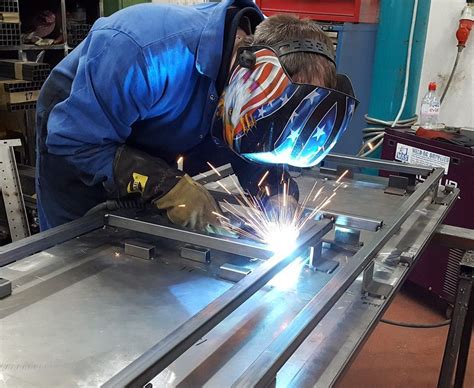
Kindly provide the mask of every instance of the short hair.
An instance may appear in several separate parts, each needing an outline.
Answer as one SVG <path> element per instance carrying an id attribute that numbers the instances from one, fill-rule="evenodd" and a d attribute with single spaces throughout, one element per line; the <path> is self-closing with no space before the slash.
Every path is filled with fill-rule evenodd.
<path id="1" fill-rule="evenodd" d="M 256 28 L 253 38 L 253 45 L 265 45 L 271 47 L 287 40 L 294 39 L 308 39 L 317 40 L 325 44 L 334 52 L 332 41 L 328 36 L 314 21 L 307 19 L 300 19 L 296 16 L 285 14 L 280 14 L 269 17 L 260 23 Z M 324 56 L 314 53 L 303 53 L 294 53 L 285 55 L 280 58 L 282 64 L 288 74 L 294 82 L 301 83 L 310 83 L 319 86 L 334 88 L 336 85 L 336 70 L 334 64 Z"/>

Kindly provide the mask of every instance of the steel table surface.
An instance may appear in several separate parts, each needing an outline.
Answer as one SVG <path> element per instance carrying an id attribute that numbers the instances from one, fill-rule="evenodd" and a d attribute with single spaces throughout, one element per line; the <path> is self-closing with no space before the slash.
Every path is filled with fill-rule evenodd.
<path id="1" fill-rule="evenodd" d="M 251 266 L 259 263 L 221 253 L 213 253 L 213 262 L 210 266 L 190 262 L 179 257 L 175 242 L 128 232 L 100 229 L 77 238 L 0 269 L 0 276 L 12 280 L 14 289 L 12 296 L 0 301 L 0 384 L 7 386 L 46 387 L 82 387 L 99 386 L 182 323 L 233 285 L 215 276 L 219 265 L 228 261 Z M 230 385 L 272 341 L 311 298 L 321 289 L 332 275 L 306 269 L 302 260 L 298 260 L 258 292 L 154 379 L 158 386 L 201 386 L 220 387 Z M 375 298 L 361 299 L 359 278 L 344 295 L 278 374 L 277 385 L 305 386 L 309 381 L 330 380 L 336 376 L 334 364 L 344 365 L 344 341 L 349 356 L 352 345 L 359 341 L 386 303 Z M 338 193 L 328 209 L 363 216 L 375 216 L 382 219 L 394 214 L 404 198 L 385 194 L 382 188 L 374 184 L 347 181 L 348 187 Z M 413 235 L 417 225 L 433 224 L 433 231 L 442 216 L 442 209 L 436 206 L 427 210 L 428 201 L 424 201 L 404 225 L 401 233 L 388 242 L 386 249 L 414 243 L 407 236 Z M 123 253 L 123 241 L 140 238 L 156 245 L 159 251 L 156 259 L 151 261 L 131 257 Z M 350 252 L 327 250 L 324 255 L 337 259 L 343 267 L 350 259 Z M 396 267 L 390 276 L 395 285 L 406 270 Z M 311 178 L 301 177 L 299 181 L 303 192 L 310 189 Z M 371 232 L 363 232 L 362 239 L 370 239 Z M 430 235 L 430 228 L 426 227 L 423 236 Z M 356 326 L 345 324 L 346 320 L 356 322 Z M 306 366 L 311 366 L 312 373 L 306 374 Z M 322 351 L 314 352 L 315 342 Z"/>

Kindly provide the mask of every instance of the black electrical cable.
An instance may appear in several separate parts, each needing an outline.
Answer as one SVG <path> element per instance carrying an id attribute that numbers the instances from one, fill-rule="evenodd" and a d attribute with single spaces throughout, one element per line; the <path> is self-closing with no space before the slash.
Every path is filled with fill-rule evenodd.
<path id="1" fill-rule="evenodd" d="M 105 210 L 111 211 L 120 209 L 124 209 L 143 208 L 144 204 L 143 200 L 140 197 L 139 199 L 121 200 L 108 200 L 97 205 L 93 207 L 86 212 L 85 216 L 96 213 L 102 211 L 107 211 Z"/>
<path id="2" fill-rule="evenodd" d="M 440 99 L 440 104 L 442 104 L 448 91 L 455 73 L 457 68 L 460 57 L 461 51 L 462 53 L 463 47 L 461 46 L 457 48 L 459 49 L 458 50 L 453 67 L 449 77 L 448 81 Z"/>
<path id="3" fill-rule="evenodd" d="M 397 326 L 411 328 L 418 328 L 422 329 L 427 328 L 436 328 L 446 326 L 450 324 L 451 320 L 449 319 L 444 321 L 433 323 L 427 323 L 429 324 L 421 323 L 417 323 L 401 322 L 385 319 L 380 319 L 380 322 L 382 322 L 386 324 Z"/>

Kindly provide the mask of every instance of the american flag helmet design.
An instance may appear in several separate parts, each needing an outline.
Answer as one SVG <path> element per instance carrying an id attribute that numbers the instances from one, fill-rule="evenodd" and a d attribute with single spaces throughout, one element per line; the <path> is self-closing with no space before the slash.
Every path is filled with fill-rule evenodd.
<path id="1" fill-rule="evenodd" d="M 333 147 L 350 122 L 357 104 L 349 79 L 345 76 L 338 74 L 338 85 L 341 91 L 312 85 L 293 83 L 284 70 L 276 54 L 270 47 L 242 47 L 238 54 L 245 50 L 253 51 L 255 55 L 255 64 L 251 69 L 237 64 L 233 69 L 228 85 L 220 99 L 215 119 L 220 124 L 216 127 L 222 132 L 215 135 L 216 125 L 213 126 L 214 135 L 221 139 L 235 152 L 244 158 L 254 162 L 268 164 L 286 164 L 298 167 L 310 167 L 319 163 Z"/>

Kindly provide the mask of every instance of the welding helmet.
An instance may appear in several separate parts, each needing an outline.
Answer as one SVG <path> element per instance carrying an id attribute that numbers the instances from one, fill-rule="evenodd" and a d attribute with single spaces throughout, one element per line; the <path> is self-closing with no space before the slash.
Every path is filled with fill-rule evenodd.
<path id="1" fill-rule="evenodd" d="M 285 41 L 275 48 L 263 46 L 242 47 L 238 50 L 236 63 L 232 69 L 228 84 L 221 97 L 216 112 L 212 131 L 216 142 L 224 143 L 240 156 L 250 161 L 265 164 L 285 164 L 297 167 L 311 167 L 319 163 L 331 150 L 347 127 L 358 103 L 355 98 L 350 80 L 344 75 L 338 75 L 336 89 L 292 82 L 279 60 L 281 56 L 296 52 L 310 52 L 322 55 L 334 63 L 334 58 L 331 49 L 318 41 L 308 40 Z"/>

